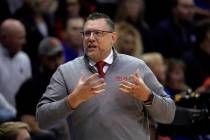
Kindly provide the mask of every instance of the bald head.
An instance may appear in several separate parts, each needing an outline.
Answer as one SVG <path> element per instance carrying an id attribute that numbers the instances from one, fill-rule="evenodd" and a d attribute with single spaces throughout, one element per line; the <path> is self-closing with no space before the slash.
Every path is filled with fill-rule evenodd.
<path id="1" fill-rule="evenodd" d="M 0 35 L 5 35 L 3 36 L 13 35 L 20 32 L 24 31 L 25 33 L 25 29 L 24 26 L 19 20 L 12 19 L 8 19 L 4 21 L 3 21 L 0 27 Z"/>
<path id="2" fill-rule="evenodd" d="M 8 19 L 4 21 L 3 22 L 0 27 L 0 40 L 3 46 L 7 48 L 8 49 L 10 53 L 15 54 L 20 50 L 21 50 L 23 45 L 25 42 L 25 28 L 23 24 L 18 20 L 14 19 Z"/>

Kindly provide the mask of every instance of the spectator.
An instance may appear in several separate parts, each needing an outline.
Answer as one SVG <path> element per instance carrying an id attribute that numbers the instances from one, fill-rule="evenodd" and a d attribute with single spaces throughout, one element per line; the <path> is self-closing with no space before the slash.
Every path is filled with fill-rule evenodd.
<path id="1" fill-rule="evenodd" d="M 151 42 L 150 31 L 151 31 L 150 28 L 144 19 L 144 13 L 145 9 L 144 0 L 120 0 L 118 6 L 116 16 L 115 18 L 116 22 L 125 21 L 133 25 L 139 32 L 142 38 L 142 42 L 144 47 L 144 51 L 146 52 L 150 51 L 152 46 Z"/>
<path id="2" fill-rule="evenodd" d="M 23 6 L 15 12 L 14 16 L 17 20 L 18 19 L 25 25 L 27 34 L 26 39 L 27 41 L 23 48 L 24 51 L 29 55 L 32 65 L 32 71 L 33 75 L 37 74 L 38 71 L 37 66 L 39 65 L 38 58 L 38 46 L 41 40 L 46 37 L 50 36 L 54 36 L 55 34 L 54 29 L 53 31 L 53 26 L 50 19 L 49 14 L 51 14 L 52 4 L 54 0 L 25 0 Z"/>
<path id="3" fill-rule="evenodd" d="M 115 46 L 116 50 L 120 53 L 121 53 L 133 56 L 139 58 L 142 53 L 143 49 L 143 47 L 140 35 L 137 29 L 130 24 L 125 22 L 121 22 L 116 24 L 116 31 L 118 35 L 118 39 Z"/>
<path id="4" fill-rule="evenodd" d="M 22 83 L 24 83 L 27 79 L 31 77 L 31 67 L 29 58 L 25 52 L 21 51 L 22 47 L 25 42 L 25 35 L 26 35 L 24 26 L 20 21 L 13 19 L 7 19 L 1 24 L 0 29 L 0 91 L 7 101 L 15 108 L 15 96 L 19 89 Z"/>
<path id="5" fill-rule="evenodd" d="M 186 81 L 188 85 L 189 85 L 195 90 L 203 84 L 206 78 L 207 79 L 210 75 L 210 32 L 210 21 L 208 20 L 203 20 L 198 23 L 196 27 L 196 39 L 197 39 L 195 48 L 189 52 L 185 53 L 183 58 L 186 64 Z"/>
<path id="6" fill-rule="evenodd" d="M 152 52 L 148 53 L 144 53 L 141 58 L 145 61 L 145 63 L 149 66 L 153 73 L 154 73 L 161 84 L 165 85 L 166 77 L 166 66 L 165 61 L 163 57 L 160 53 L 156 52 Z"/>
<path id="7" fill-rule="evenodd" d="M 30 133 L 29 135 L 30 130 L 29 126 L 26 124 L 22 122 L 6 122 L 0 125 L 0 139 L 3 140 L 31 140 Z"/>
<path id="8" fill-rule="evenodd" d="M 65 128 L 65 123 L 64 121 L 59 123 L 58 125 L 53 127 L 54 128 L 49 131 L 45 131 L 47 130 L 40 129 L 35 118 L 36 106 L 38 102 L 45 90 L 49 82 L 52 75 L 60 64 L 62 64 L 64 61 L 63 49 L 61 43 L 57 38 L 51 37 L 47 37 L 41 41 L 38 51 L 40 63 L 39 71 L 39 75 L 34 76 L 25 82 L 21 87 L 16 97 L 17 111 L 17 115 L 19 120 L 24 122 L 28 124 L 31 128 L 31 135 L 34 140 L 38 140 L 46 138 L 50 139 L 54 139 L 56 138 L 52 138 L 56 136 L 57 139 L 62 140 L 67 140 L 68 138 L 68 130 L 67 125 Z"/>
<path id="9" fill-rule="evenodd" d="M 82 30 L 84 22 L 83 18 L 77 17 L 73 18 L 68 19 L 65 31 L 64 41 L 63 43 L 65 59 L 65 62 L 67 62 L 82 55 L 83 55 L 82 38 L 81 34 L 80 33 Z"/>
<path id="10" fill-rule="evenodd" d="M 165 58 L 172 58 L 170 57 L 177 58 L 181 58 L 183 54 L 193 48 L 193 47 L 195 40 L 195 36 L 193 30 L 194 29 L 193 24 L 194 13 L 193 11 L 194 7 L 194 3 L 193 0 L 172 0 L 171 3 L 171 16 L 167 19 L 164 20 L 160 22 L 153 32 L 153 51 L 157 51 L 161 53 Z"/>

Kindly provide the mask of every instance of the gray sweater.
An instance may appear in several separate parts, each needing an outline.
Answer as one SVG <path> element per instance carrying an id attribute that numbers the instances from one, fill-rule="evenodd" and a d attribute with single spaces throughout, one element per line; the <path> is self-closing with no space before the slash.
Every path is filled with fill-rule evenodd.
<path id="1" fill-rule="evenodd" d="M 61 120 L 66 118 L 70 118 L 71 122 L 69 125 L 71 133 L 72 140 L 149 140 L 148 116 L 161 123 L 169 123 L 173 121 L 175 110 L 175 105 L 172 99 L 164 92 L 163 87 L 157 80 L 151 71 L 142 60 L 129 56 L 117 53 L 113 63 L 108 69 L 105 76 L 106 90 L 103 94 L 96 96 L 83 103 L 75 110 L 70 109 L 67 103 L 67 95 L 73 91 L 80 77 L 80 73 L 82 72 L 88 77 L 97 71 L 89 65 L 88 60 L 83 57 L 76 58 L 76 59 L 60 66 L 53 76 L 47 89 L 37 106 L 37 117 L 40 127 L 44 128 L 48 128 L 52 127 Z M 123 93 L 119 90 L 119 85 L 122 80 L 129 77 L 129 75 L 134 73 L 138 69 L 140 70 L 140 74 L 145 83 L 152 91 L 154 95 L 153 101 L 151 105 L 144 105 L 144 103 L 127 94 Z"/>

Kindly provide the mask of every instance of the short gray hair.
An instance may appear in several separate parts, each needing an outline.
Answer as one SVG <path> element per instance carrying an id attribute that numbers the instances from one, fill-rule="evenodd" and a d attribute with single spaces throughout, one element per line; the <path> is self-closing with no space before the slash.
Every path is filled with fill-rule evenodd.
<path id="1" fill-rule="evenodd" d="M 92 13 L 87 17 L 86 22 L 89 20 L 104 19 L 105 19 L 111 30 L 112 31 L 116 30 L 115 29 L 115 25 L 111 18 L 107 15 L 103 13 L 95 12 L 96 13 Z"/>

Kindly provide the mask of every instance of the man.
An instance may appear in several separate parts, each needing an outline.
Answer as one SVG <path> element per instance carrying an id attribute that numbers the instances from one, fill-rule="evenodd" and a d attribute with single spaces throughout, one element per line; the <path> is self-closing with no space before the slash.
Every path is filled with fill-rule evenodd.
<path id="1" fill-rule="evenodd" d="M 65 31 L 64 42 L 63 42 L 65 58 L 65 62 L 72 60 L 77 57 L 83 55 L 82 42 L 82 38 L 80 34 L 80 33 L 82 30 L 84 22 L 83 18 L 79 17 L 76 17 L 68 19 Z"/>
<path id="2" fill-rule="evenodd" d="M 39 46 L 38 51 L 40 61 L 39 74 L 34 76 L 26 81 L 21 87 L 16 97 L 16 103 L 17 113 L 18 119 L 22 121 L 27 123 L 31 128 L 31 135 L 34 140 L 47 138 L 52 140 L 52 131 L 50 131 L 51 133 L 45 131 L 39 128 L 38 124 L 35 118 L 36 106 L 47 86 L 53 73 L 54 73 L 58 66 L 64 63 L 64 58 L 63 49 L 61 43 L 57 38 L 53 37 L 46 37 L 46 38 L 42 40 Z M 66 140 L 68 136 L 68 127 L 64 125 L 62 125 L 66 123 L 59 123 L 59 125 L 55 127 L 60 129 L 53 130 L 56 132 L 56 137 L 60 140 Z"/>
<path id="3" fill-rule="evenodd" d="M 21 85 L 26 80 L 31 77 L 31 67 L 29 58 L 25 52 L 21 51 L 22 47 L 25 42 L 25 35 L 26 35 L 24 26 L 20 21 L 13 19 L 7 19 L 1 24 L 0 29 L 0 91 L 7 101 L 14 107 L 15 107 L 15 96 Z"/>
<path id="4" fill-rule="evenodd" d="M 152 35 L 153 37 L 153 49 L 150 51 L 157 51 L 161 53 L 165 58 L 181 58 L 183 54 L 193 48 L 193 46 L 195 42 L 195 35 L 193 31 L 194 17 L 194 10 L 195 6 L 193 0 L 171 0 L 171 17 L 160 22 L 158 26 L 155 29 Z"/>
<path id="5" fill-rule="evenodd" d="M 53 8 L 52 9 L 53 1 L 55 0 L 24 0 L 24 2 L 21 8 L 20 8 L 14 13 L 13 17 L 20 20 L 24 25 L 25 25 L 27 34 L 26 39 L 26 43 L 23 48 L 24 52 L 26 52 L 29 56 L 31 61 L 32 67 L 32 74 L 34 75 L 38 73 L 38 68 L 37 70 L 39 64 L 38 59 L 38 48 L 39 44 L 43 38 L 50 36 L 54 36 L 55 34 L 51 20 L 49 16 L 50 13 Z"/>
<path id="6" fill-rule="evenodd" d="M 41 127 L 46 128 L 50 128 L 60 120 L 70 116 L 71 123 L 70 124 L 71 136 L 73 140 L 136 140 L 138 139 L 149 140 L 148 116 L 149 115 L 157 121 L 165 123 L 169 123 L 173 120 L 175 109 L 174 103 L 165 93 L 162 87 L 147 66 L 140 60 L 131 56 L 119 54 L 112 48 L 117 39 L 116 32 L 114 32 L 114 24 L 107 15 L 100 13 L 93 13 L 88 17 L 83 29 L 82 33 L 84 37 L 83 45 L 84 45 L 85 57 L 80 57 L 61 66 L 58 69 L 53 76 L 47 89 L 37 106 L 37 118 Z M 98 68 L 98 72 L 97 74 L 96 65 Z M 100 67 L 105 64 L 104 68 Z"/>

